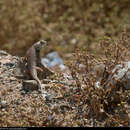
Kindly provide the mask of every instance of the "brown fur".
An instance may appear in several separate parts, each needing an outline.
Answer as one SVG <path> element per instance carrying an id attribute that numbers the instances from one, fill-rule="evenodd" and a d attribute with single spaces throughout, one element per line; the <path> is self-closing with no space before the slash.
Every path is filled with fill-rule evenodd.
<path id="1" fill-rule="evenodd" d="M 40 51 L 41 47 L 43 47 L 46 43 L 46 41 L 40 41 L 38 42 L 33 45 L 32 46 L 32 47 L 28 49 L 26 54 L 27 62 L 27 68 L 32 79 L 36 80 L 38 84 L 39 89 L 42 88 L 41 83 L 41 82 L 38 77 L 37 74 L 37 70 L 36 69 L 38 65 L 41 61 L 40 55 Z"/>

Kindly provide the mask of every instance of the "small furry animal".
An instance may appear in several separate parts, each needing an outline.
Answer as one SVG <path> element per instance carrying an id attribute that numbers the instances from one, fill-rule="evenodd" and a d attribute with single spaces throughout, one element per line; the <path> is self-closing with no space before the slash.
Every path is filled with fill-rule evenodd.
<path id="1" fill-rule="evenodd" d="M 38 77 L 37 74 L 37 69 L 41 69 L 38 67 L 38 64 L 42 63 L 41 62 L 40 51 L 43 47 L 47 45 L 47 42 L 43 40 L 41 40 L 37 42 L 28 49 L 26 54 L 27 62 L 27 68 L 32 79 L 36 80 L 38 84 L 38 88 L 41 89 L 41 93 L 42 91 L 42 86 L 41 82 Z"/>

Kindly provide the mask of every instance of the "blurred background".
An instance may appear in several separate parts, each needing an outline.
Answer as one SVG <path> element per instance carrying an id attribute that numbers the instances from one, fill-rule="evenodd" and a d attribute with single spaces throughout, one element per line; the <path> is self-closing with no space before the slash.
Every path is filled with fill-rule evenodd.
<path id="1" fill-rule="evenodd" d="M 130 33 L 130 0 L 0 0 L 0 49 L 5 50 L 13 55 L 24 56 L 26 51 L 30 46 L 36 42 L 41 39 L 47 40 L 49 42 L 49 46 L 44 50 L 44 53 L 47 53 L 51 51 L 56 51 L 63 56 L 70 53 L 73 53 L 76 48 L 83 50 L 90 51 L 96 54 L 100 54 L 101 52 L 99 45 L 99 41 L 106 36 L 116 39 L 119 35 L 123 27 L 125 26 L 128 33 Z"/>

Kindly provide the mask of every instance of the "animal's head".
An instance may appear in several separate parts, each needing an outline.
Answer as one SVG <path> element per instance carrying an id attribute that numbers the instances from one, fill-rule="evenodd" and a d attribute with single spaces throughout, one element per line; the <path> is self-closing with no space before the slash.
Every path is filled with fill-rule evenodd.
<path id="1" fill-rule="evenodd" d="M 36 45 L 34 45 L 37 51 L 38 51 L 42 50 L 40 49 L 47 45 L 47 41 L 41 40 L 36 43 L 34 44 Z"/>

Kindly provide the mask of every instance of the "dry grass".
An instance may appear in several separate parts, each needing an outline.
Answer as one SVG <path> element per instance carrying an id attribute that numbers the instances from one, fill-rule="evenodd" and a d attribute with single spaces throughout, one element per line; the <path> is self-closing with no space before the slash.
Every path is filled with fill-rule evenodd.
<path id="1" fill-rule="evenodd" d="M 129 115 L 130 91 L 124 89 L 121 85 L 111 86 L 107 90 L 105 87 L 107 79 L 115 65 L 116 65 L 123 61 L 129 61 L 130 49 L 130 17 L 129 13 L 130 9 L 130 0 L 120 0 L 116 1 L 110 0 L 85 0 L 70 1 L 64 0 L 62 2 L 59 0 L 26 0 L 0 0 L 0 41 L 1 49 L 6 49 L 9 53 L 23 56 L 27 48 L 35 42 L 41 39 L 47 40 L 50 44 L 44 53 L 54 50 L 60 52 L 62 56 L 67 59 L 65 62 L 67 66 L 69 66 L 72 76 L 75 81 L 71 86 L 66 86 L 62 84 L 58 84 L 54 83 L 49 85 L 48 90 L 50 92 L 61 96 L 61 98 L 56 98 L 47 101 L 43 101 L 42 97 L 35 93 L 26 93 L 22 94 L 15 84 L 9 82 L 10 86 L 8 94 L 4 97 L 7 102 L 7 109 L 3 111 L 0 111 L 0 126 L 54 126 L 84 126 L 82 127 L 91 126 L 113 127 L 120 126 L 129 126 Z M 96 76 L 92 72 L 94 66 L 99 62 L 105 64 L 105 70 L 101 82 L 101 88 L 97 89 L 93 86 L 96 80 Z M 60 75 L 54 75 L 48 78 L 61 81 L 64 78 Z M 67 58 L 65 54 L 70 52 L 73 55 Z M 121 33 L 122 27 L 126 26 Z M 84 65 L 83 68 L 79 65 Z M 75 40 L 76 38 L 76 42 L 72 42 Z"/>
<path id="2" fill-rule="evenodd" d="M 62 53 L 67 52 L 73 52 L 76 47 L 80 48 L 84 50 L 94 50 L 95 53 L 99 53 L 102 52 L 98 48 L 99 45 L 96 43 L 105 35 L 111 36 L 116 39 L 123 25 L 125 25 L 128 33 L 130 29 L 130 25 L 129 23 L 130 19 L 129 14 L 130 0 L 120 0 L 116 1 L 110 0 L 102 1 L 104 0 L 94 1 L 87 0 L 85 1 L 81 0 L 75 1 L 69 1 L 65 0 L 61 2 L 62 1 L 56 0 L 43 0 L 45 1 L 39 0 L 38 1 L 32 0 L 27 1 L 23 0 L 18 1 L 16 0 L 7 1 L 9 0 L 1 0 L 0 5 L 0 42 L 1 48 L 6 50 L 12 54 L 19 55 L 23 55 L 28 47 L 40 39 L 47 39 L 50 43 L 47 51 L 54 50 L 58 51 Z M 73 43 L 73 39 L 76 39 L 76 44 Z"/>

